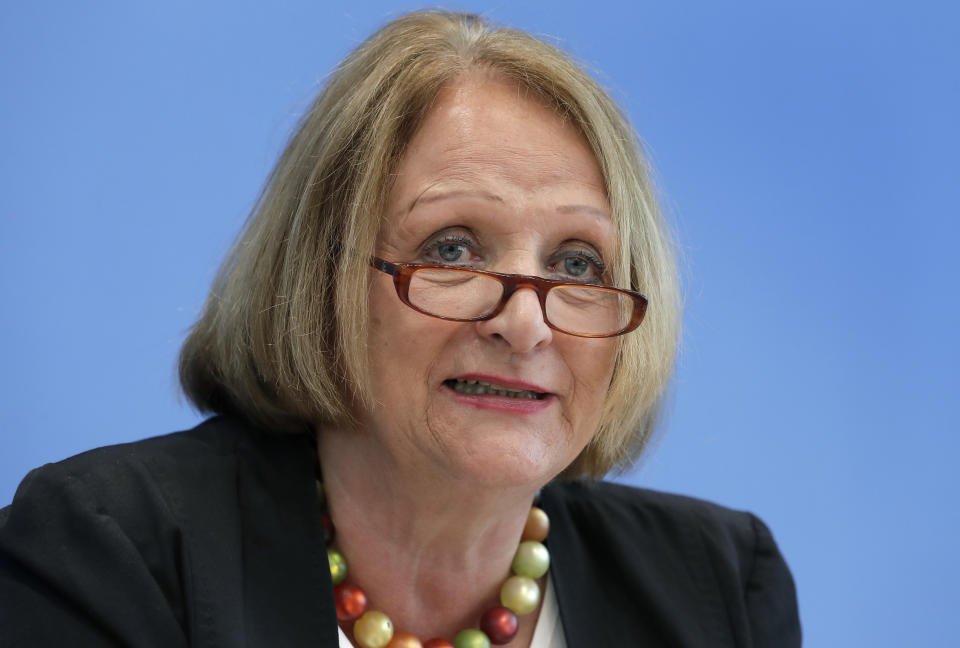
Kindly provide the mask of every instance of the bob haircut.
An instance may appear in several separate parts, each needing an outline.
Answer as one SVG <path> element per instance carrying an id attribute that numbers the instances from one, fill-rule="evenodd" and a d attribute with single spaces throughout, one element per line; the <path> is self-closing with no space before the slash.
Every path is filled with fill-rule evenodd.
<path id="1" fill-rule="evenodd" d="M 180 350 L 179 371 L 182 389 L 198 410 L 240 416 L 273 432 L 304 432 L 325 424 L 352 424 L 352 413 L 370 405 L 367 347 L 369 267 L 395 169 L 440 89 L 472 71 L 498 76 L 525 89 L 581 132 L 600 165 L 619 238 L 619 258 L 611 260 L 614 285 L 641 291 L 650 299 L 645 321 L 637 331 L 620 337 L 616 364 L 597 430 L 582 454 L 563 472 L 563 477 L 598 476 L 628 467 L 639 455 L 654 429 L 673 367 L 679 327 L 679 287 L 671 236 L 656 204 L 639 140 L 611 97 L 561 50 L 522 31 L 495 26 L 479 16 L 441 11 L 419 11 L 400 16 L 377 31 L 340 62 L 303 117 L 272 172 L 242 232 L 221 267 L 201 315 Z"/>

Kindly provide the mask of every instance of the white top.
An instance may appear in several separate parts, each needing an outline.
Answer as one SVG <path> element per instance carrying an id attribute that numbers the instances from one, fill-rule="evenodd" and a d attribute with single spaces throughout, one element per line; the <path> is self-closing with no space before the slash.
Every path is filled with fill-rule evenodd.
<path id="1" fill-rule="evenodd" d="M 557 604 L 556 597 L 552 581 L 548 575 L 546 583 L 546 590 L 543 603 L 531 643 L 530 648 L 567 648 Z M 338 627 L 339 637 L 339 648 L 353 648 L 353 646 L 341 628 Z"/>
<path id="2" fill-rule="evenodd" d="M 548 575 L 546 586 L 546 592 L 541 610 L 531 643 L 530 648 L 567 648 L 561 619 L 559 613 L 555 591 L 551 580 Z"/>

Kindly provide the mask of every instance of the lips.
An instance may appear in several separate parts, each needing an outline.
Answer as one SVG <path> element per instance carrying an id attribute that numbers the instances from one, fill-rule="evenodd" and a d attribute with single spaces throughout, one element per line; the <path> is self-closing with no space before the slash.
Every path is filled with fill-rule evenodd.
<path id="1" fill-rule="evenodd" d="M 444 384 L 452 390 L 458 393 L 467 395 L 492 396 L 530 400 L 542 400 L 554 395 L 546 388 L 536 384 L 515 379 L 492 375 L 470 373 L 446 380 Z"/>
<path id="2" fill-rule="evenodd" d="M 471 395 L 482 395 L 497 396 L 520 399 L 539 400 L 546 398 L 547 394 L 543 392 L 526 389 L 515 389 L 493 382 L 459 378 L 445 381 L 445 384 L 457 393 Z"/>
<path id="3" fill-rule="evenodd" d="M 467 374 L 443 381 L 443 386 L 456 402 L 474 408 L 511 415 L 533 415 L 550 410 L 556 401 L 555 395 L 542 386 L 509 378 L 487 374 Z"/>

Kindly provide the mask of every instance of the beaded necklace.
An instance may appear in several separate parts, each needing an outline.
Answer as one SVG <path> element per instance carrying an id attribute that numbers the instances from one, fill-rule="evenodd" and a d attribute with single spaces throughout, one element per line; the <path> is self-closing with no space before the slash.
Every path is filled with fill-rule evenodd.
<path id="1" fill-rule="evenodd" d="M 541 593 L 537 580 L 548 571 L 550 560 L 549 552 L 543 543 L 549 531 L 549 519 L 543 510 L 535 506 L 531 507 L 520 542 L 511 565 L 512 574 L 500 588 L 500 606 L 491 607 L 479 620 L 479 628 L 468 628 L 457 633 L 452 642 L 441 638 L 435 638 L 422 642 L 413 634 L 395 630 L 389 617 L 381 611 L 369 609 L 366 595 L 358 585 L 347 580 L 348 568 L 345 556 L 334 547 L 335 529 L 327 511 L 322 484 L 318 480 L 317 485 L 323 507 L 322 520 L 338 620 L 342 624 L 353 623 L 353 638 L 361 648 L 490 648 L 491 644 L 502 645 L 511 642 L 519 627 L 518 616 L 528 615 L 539 607 Z"/>

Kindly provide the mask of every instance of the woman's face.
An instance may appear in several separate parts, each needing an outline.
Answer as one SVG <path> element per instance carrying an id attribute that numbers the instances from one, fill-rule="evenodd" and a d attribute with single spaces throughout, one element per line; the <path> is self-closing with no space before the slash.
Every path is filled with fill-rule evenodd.
<path id="1" fill-rule="evenodd" d="M 497 317 L 483 322 L 449 322 L 413 311 L 399 300 L 390 276 L 371 269 L 375 274 L 370 298 L 371 332 L 370 355 L 374 408 L 360 415 L 365 428 L 403 465 L 442 471 L 456 478 L 501 485 L 543 485 L 575 459 L 597 428 L 601 407 L 611 378 L 617 346 L 616 339 L 583 339 L 555 331 L 546 326 L 536 293 L 520 288 Z M 437 263 L 575 281 L 600 282 L 617 248 L 615 231 L 600 169 L 583 136 L 514 83 L 474 75 L 442 90 L 400 163 L 375 253 L 387 261 Z M 488 393 L 461 393 L 467 380 L 502 388 L 537 392 L 536 400 Z"/>

